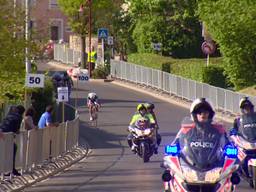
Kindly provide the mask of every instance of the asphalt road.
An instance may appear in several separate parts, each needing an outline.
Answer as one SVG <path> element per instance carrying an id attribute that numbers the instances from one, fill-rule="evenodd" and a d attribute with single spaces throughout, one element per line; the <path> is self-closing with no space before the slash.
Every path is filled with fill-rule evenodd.
<path id="1" fill-rule="evenodd" d="M 163 156 L 163 146 L 171 142 L 179 128 L 180 122 L 184 116 L 189 116 L 189 110 L 160 100 L 150 96 L 108 83 L 100 82 L 90 82 L 79 86 L 78 90 L 72 93 L 72 97 L 78 96 L 78 103 L 80 114 L 81 123 L 80 128 L 80 143 L 88 142 L 91 152 L 89 156 L 63 172 L 57 175 L 24 190 L 27 192 L 41 192 L 45 191 L 52 192 L 78 192 L 86 191 L 89 192 L 104 192 L 109 191 L 128 192 L 158 192 L 163 191 L 161 179 L 162 170 L 159 166 Z M 135 110 L 138 102 L 150 101 L 155 103 L 156 107 L 156 112 L 160 127 L 160 133 L 162 136 L 162 143 L 159 150 L 159 154 L 152 157 L 148 163 L 143 163 L 142 160 L 131 152 L 127 145 L 126 139 L 127 133 L 126 129 L 131 117 Z M 86 96 L 89 91 L 94 91 L 99 95 L 102 106 L 99 113 L 98 127 L 88 127 L 88 111 L 85 106 L 86 100 Z M 237 191 L 252 191 L 245 182 L 242 182 Z"/>

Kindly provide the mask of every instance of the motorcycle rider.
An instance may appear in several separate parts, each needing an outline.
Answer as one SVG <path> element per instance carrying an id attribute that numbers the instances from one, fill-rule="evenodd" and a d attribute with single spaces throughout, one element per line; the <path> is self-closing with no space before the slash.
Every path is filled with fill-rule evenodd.
<path id="1" fill-rule="evenodd" d="M 254 140 L 255 140 L 256 136 L 256 131 L 255 133 L 256 125 L 256 113 L 254 110 L 254 106 L 253 104 L 248 97 L 244 97 L 240 100 L 239 105 L 239 106 L 241 110 L 241 115 L 234 119 L 233 127 L 230 131 L 230 136 L 235 135 L 241 135 L 246 139 L 249 141 Z M 248 167 L 247 165 L 248 159 L 246 158 L 242 161 L 244 162 L 241 162 L 244 173 L 248 176 L 249 175 L 248 171 Z"/>
<path id="2" fill-rule="evenodd" d="M 213 122 L 213 118 L 215 113 L 210 103 L 204 98 L 197 98 L 192 103 L 190 108 L 191 118 L 186 118 L 182 121 L 181 128 L 176 137 L 173 143 L 179 144 L 181 150 L 185 147 L 180 145 L 188 142 L 191 148 L 197 149 L 200 147 L 207 148 L 207 147 L 211 148 L 216 141 L 216 140 L 220 140 L 218 142 L 220 147 L 224 148 L 229 142 L 223 125 Z M 218 161 L 215 162 L 220 162 L 221 155 L 218 155 Z"/>
<path id="3" fill-rule="evenodd" d="M 147 114 L 147 110 L 144 104 L 143 105 L 142 103 L 137 105 L 137 111 L 133 116 L 131 120 L 129 125 L 128 130 L 130 132 L 127 137 L 127 141 L 129 146 L 134 153 L 136 149 L 136 145 L 133 141 L 133 136 L 130 130 L 132 130 L 136 123 L 139 119 L 144 117 L 144 118 L 148 119 L 149 123 L 151 127 L 155 127 L 155 123 L 156 123 L 152 115 L 148 113 Z M 157 152 L 157 150 L 155 149 L 156 151 L 154 152 Z"/>
<path id="4" fill-rule="evenodd" d="M 96 108 L 97 112 L 100 105 L 98 100 L 98 96 L 95 94 L 97 93 L 91 92 L 89 94 L 88 92 L 87 101 L 87 105 L 89 109 L 90 121 L 94 120 L 93 119 L 92 114 L 92 109 L 93 105 L 96 105 Z"/>
<path id="5" fill-rule="evenodd" d="M 161 142 L 161 135 L 158 133 L 159 127 L 156 117 L 155 112 L 154 113 L 155 106 L 154 104 L 150 102 L 147 102 L 144 104 L 146 108 L 148 113 L 151 114 L 155 121 L 156 135 L 157 145 L 159 146 Z"/>
<path id="6" fill-rule="evenodd" d="M 256 114 L 254 111 L 254 106 L 248 97 L 244 97 L 240 100 L 239 105 L 239 106 L 241 110 L 241 116 L 239 116 L 234 120 L 233 127 L 230 131 L 230 135 L 234 135 L 238 134 L 240 128 L 240 131 L 244 130 L 245 123 L 246 124 L 252 124 L 250 127 L 254 126 L 256 129 Z"/>

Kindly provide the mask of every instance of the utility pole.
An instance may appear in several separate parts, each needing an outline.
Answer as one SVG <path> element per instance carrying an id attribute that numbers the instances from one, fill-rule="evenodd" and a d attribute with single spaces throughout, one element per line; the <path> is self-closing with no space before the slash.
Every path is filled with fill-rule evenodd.
<path id="1" fill-rule="evenodd" d="M 30 38 L 30 0 L 25 0 L 25 38 L 26 42 L 25 55 L 26 74 L 30 73 L 31 71 L 31 64 L 29 58 L 29 45 L 28 45 Z M 30 97 L 29 99 L 27 91 L 25 88 L 25 108 L 27 108 L 29 106 L 30 102 Z"/>
<path id="2" fill-rule="evenodd" d="M 89 55 L 88 53 L 89 61 L 88 66 L 89 78 L 91 78 L 91 73 L 92 69 L 91 62 L 91 54 L 92 56 L 91 50 L 92 52 L 91 47 L 91 27 L 92 23 L 91 25 L 92 15 L 92 0 L 88 0 L 89 6 Z"/>
<path id="3" fill-rule="evenodd" d="M 81 36 L 81 66 L 79 66 L 83 69 L 85 69 L 86 64 L 85 55 L 86 57 L 85 52 L 86 48 L 85 50 L 86 44 L 85 46 L 86 40 L 86 35 L 82 33 Z M 79 16 L 83 19 L 84 9 L 84 5 L 82 4 L 81 3 L 79 10 Z M 82 24 L 83 22 L 83 21 L 82 19 Z"/>
<path id="4" fill-rule="evenodd" d="M 25 24 L 26 22 L 25 27 L 25 38 L 26 42 L 25 55 L 26 73 L 30 73 L 31 71 L 31 64 L 29 58 L 29 50 L 28 43 L 30 39 L 30 0 L 25 0 Z"/>

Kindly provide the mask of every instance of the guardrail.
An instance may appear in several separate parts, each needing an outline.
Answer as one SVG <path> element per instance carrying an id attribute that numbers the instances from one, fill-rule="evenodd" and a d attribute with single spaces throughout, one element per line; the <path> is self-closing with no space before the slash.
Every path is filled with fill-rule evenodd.
<path id="1" fill-rule="evenodd" d="M 63 63 L 65 63 L 75 65 L 75 64 L 77 65 L 81 59 L 81 53 L 80 51 L 76 51 L 67 47 L 69 46 L 65 44 L 54 44 L 54 60 L 59 61 Z"/>
<path id="2" fill-rule="evenodd" d="M 212 103 L 215 109 L 233 113 L 240 113 L 239 102 L 241 98 L 248 95 L 243 94 L 235 92 L 221 88 L 212 86 L 208 84 L 202 83 L 188 79 L 165 72 L 158 70 L 141 66 L 121 61 L 111 60 L 111 76 L 117 78 L 128 81 L 147 86 L 152 87 L 165 92 L 182 98 L 191 101 L 199 97 L 205 97 L 209 99 Z M 249 96 L 253 103 L 256 104 L 256 97 Z"/>
<path id="3" fill-rule="evenodd" d="M 4 173 L 12 172 L 13 164 L 13 147 L 14 141 L 18 146 L 16 157 L 16 169 L 27 170 L 32 169 L 35 165 L 39 165 L 44 163 L 47 160 L 53 159 L 60 156 L 78 146 L 79 124 L 79 117 L 76 112 L 76 115 L 74 119 L 70 121 L 68 120 L 62 123 L 57 127 L 47 127 L 43 129 L 37 129 L 26 131 L 20 132 L 20 134 L 15 135 L 12 133 L 4 133 L 4 139 L 0 139 L 0 171 L 2 178 Z M 72 106 L 66 106 L 70 108 Z"/>

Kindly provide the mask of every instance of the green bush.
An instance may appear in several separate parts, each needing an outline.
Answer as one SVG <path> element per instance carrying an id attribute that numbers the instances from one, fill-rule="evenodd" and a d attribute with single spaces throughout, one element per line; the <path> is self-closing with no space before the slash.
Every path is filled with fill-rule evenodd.
<path id="1" fill-rule="evenodd" d="M 53 84 L 50 78 L 46 78 L 45 82 L 45 86 L 44 88 L 40 88 L 32 89 L 32 96 L 31 100 L 32 104 L 35 109 L 36 113 L 35 118 L 35 123 L 37 123 L 42 113 L 46 112 L 45 111 L 46 106 L 54 103 L 54 89 Z"/>
<path id="2" fill-rule="evenodd" d="M 99 66 L 94 70 L 93 70 L 92 74 L 92 78 L 97 79 L 106 79 L 106 78 L 110 73 L 110 65 L 108 64 L 103 65 L 105 66 L 101 65 Z"/>
<path id="3" fill-rule="evenodd" d="M 224 73 L 224 69 L 222 67 L 216 66 L 208 66 L 203 68 L 202 79 L 203 77 L 203 82 L 217 87 L 227 88 L 228 87 L 226 75 L 225 77 Z"/>
<path id="4" fill-rule="evenodd" d="M 162 63 L 162 68 L 161 69 L 162 71 L 170 73 L 171 71 L 171 63 L 169 62 L 164 62 L 166 63 Z"/>

